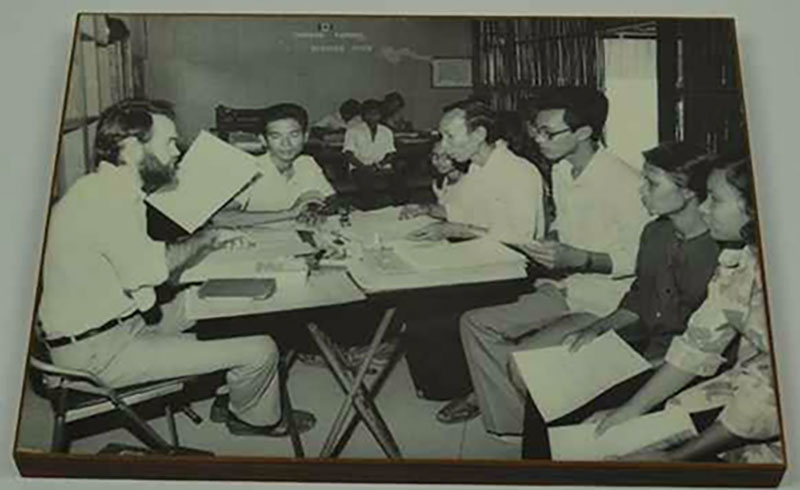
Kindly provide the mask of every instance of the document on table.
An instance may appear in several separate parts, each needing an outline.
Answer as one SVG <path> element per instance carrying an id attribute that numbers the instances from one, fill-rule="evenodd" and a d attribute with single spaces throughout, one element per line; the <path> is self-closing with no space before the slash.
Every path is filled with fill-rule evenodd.
<path id="1" fill-rule="evenodd" d="M 445 269 L 459 269 L 501 264 L 525 264 L 525 259 L 494 240 L 484 238 L 455 243 L 445 242 L 405 242 L 395 245 L 394 249 L 400 257 L 417 270 L 422 271 Z"/>
<path id="2" fill-rule="evenodd" d="M 379 241 L 383 243 L 387 243 L 405 239 L 408 234 L 429 224 L 438 221 L 426 215 L 404 220 L 399 219 L 401 207 L 387 207 L 378 210 L 363 212 L 355 212 L 350 215 L 350 221 L 351 225 L 340 230 L 342 234 L 367 246 Z"/>
<path id="3" fill-rule="evenodd" d="M 662 449 L 681 443 L 698 434 L 687 411 L 680 408 L 672 408 L 638 417 L 613 427 L 598 437 L 595 433 L 596 424 L 583 424 L 549 428 L 548 433 L 552 459 L 559 461 L 595 461 L 613 457 L 626 455 L 637 451 Z"/>
<path id="4" fill-rule="evenodd" d="M 205 131 L 201 131 L 179 164 L 177 175 L 178 185 L 171 189 L 151 194 L 145 200 L 190 233 L 201 226 L 229 200 L 257 176 L 259 172 L 254 157 L 243 151 L 234 147 Z"/>
<path id="5" fill-rule="evenodd" d="M 609 331 L 575 352 L 570 352 L 567 346 L 559 346 L 515 352 L 512 355 L 533 400 L 546 422 L 552 421 L 580 407 L 613 386 L 650 369 L 651 365 L 613 331 Z"/>

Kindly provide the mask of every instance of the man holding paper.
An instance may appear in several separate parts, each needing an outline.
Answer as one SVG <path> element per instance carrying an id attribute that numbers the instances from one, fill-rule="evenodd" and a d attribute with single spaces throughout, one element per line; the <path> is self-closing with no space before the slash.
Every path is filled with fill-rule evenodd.
<path id="1" fill-rule="evenodd" d="M 154 288 L 178 276 L 181 270 L 207 252 L 225 244 L 225 233 L 201 230 L 179 243 L 170 244 L 154 241 L 147 233 L 145 196 L 165 186 L 180 187 L 174 178 L 180 153 L 176 145 L 177 137 L 171 105 L 143 100 L 126 100 L 108 108 L 99 118 L 95 142 L 96 170 L 78 180 L 51 211 L 43 271 L 43 290 L 38 314 L 45 343 L 56 365 L 90 371 L 114 387 L 225 370 L 230 397 L 226 423 L 230 432 L 239 435 L 286 436 L 288 418 L 281 415 L 277 374 L 278 352 L 275 343 L 267 336 L 203 342 L 184 332 L 193 325 L 183 315 L 182 296 L 159 307 Z M 314 415 L 299 411 L 293 415 L 302 431 L 314 425 Z"/>
<path id="2" fill-rule="evenodd" d="M 601 144 L 602 134 L 608 111 L 608 101 L 603 94 L 593 89 L 565 88 L 556 90 L 538 102 L 535 117 L 530 123 L 531 132 L 543 155 L 555 163 L 552 174 L 556 219 L 548 239 L 518 244 L 533 261 L 566 277 L 560 282 L 539 280 L 534 293 L 521 296 L 515 303 L 472 310 L 461 318 L 462 338 L 476 395 L 450 402 L 453 412 L 465 412 L 468 406 L 479 406 L 486 430 L 497 435 L 518 435 L 522 433 L 523 399 L 510 381 L 506 368 L 511 352 L 518 349 L 521 339 L 546 326 L 569 329 L 585 326 L 614 310 L 632 282 L 639 237 L 648 216 L 639 198 L 640 173 L 617 157 Z"/>

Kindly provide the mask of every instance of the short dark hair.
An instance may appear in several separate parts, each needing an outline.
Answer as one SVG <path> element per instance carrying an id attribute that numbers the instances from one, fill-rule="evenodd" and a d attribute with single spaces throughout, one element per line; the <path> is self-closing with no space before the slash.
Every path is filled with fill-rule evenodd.
<path id="1" fill-rule="evenodd" d="M 121 142 L 130 137 L 136 137 L 141 143 L 146 143 L 152 137 L 153 115 L 163 115 L 174 121 L 175 117 L 173 105 L 169 102 L 161 100 L 133 99 L 126 99 L 115 104 L 104 110 L 98 120 L 94 145 L 94 159 L 96 164 L 105 161 L 115 165 L 119 165 L 119 154 Z"/>
<path id="2" fill-rule="evenodd" d="M 383 102 L 387 103 L 391 103 L 399 105 L 401 107 L 405 106 L 405 100 L 401 93 L 395 91 L 387 94 L 384 97 Z"/>
<path id="3" fill-rule="evenodd" d="M 749 218 L 748 222 L 741 227 L 740 234 L 747 245 L 758 245 L 758 228 L 757 211 L 754 190 L 751 160 L 749 155 L 742 155 L 740 151 L 723 153 L 717 160 L 714 169 L 723 172 L 727 182 L 738 192 L 745 206 L 745 211 Z"/>
<path id="4" fill-rule="evenodd" d="M 678 185 L 693 191 L 701 203 L 705 199 L 707 191 L 707 179 L 715 160 L 715 156 L 702 147 L 686 142 L 667 141 L 662 143 L 657 146 L 642 152 L 646 162 L 668 173 Z"/>
<path id="5" fill-rule="evenodd" d="M 483 127 L 486 132 L 486 142 L 491 144 L 495 142 L 499 137 L 497 118 L 497 114 L 492 110 L 488 104 L 479 99 L 471 98 L 450 105 L 447 112 L 454 110 L 460 110 L 464 112 L 464 117 L 468 130 L 471 132 L 479 127 Z"/>
<path id="6" fill-rule="evenodd" d="M 361 110 L 361 103 L 354 99 L 348 99 L 339 106 L 339 112 L 343 119 L 347 121 L 360 114 Z"/>
<path id="7" fill-rule="evenodd" d="M 380 113 L 382 108 L 382 103 L 375 99 L 366 99 L 361 105 L 361 112 L 362 116 L 370 112 L 376 111 Z"/>
<path id="8" fill-rule="evenodd" d="M 293 119 L 298 122 L 304 132 L 307 131 L 309 120 L 307 111 L 300 105 L 292 103 L 279 103 L 266 108 L 263 113 L 263 119 L 264 129 L 265 133 L 269 123 L 280 120 L 287 119 Z"/>
<path id="9" fill-rule="evenodd" d="M 608 113 L 608 100 L 604 94 L 597 89 L 581 87 L 559 87 L 545 93 L 533 104 L 537 111 L 561 109 L 565 110 L 564 119 L 565 123 L 574 131 L 584 126 L 589 126 L 592 130 L 592 139 L 596 141 L 601 140 Z"/>

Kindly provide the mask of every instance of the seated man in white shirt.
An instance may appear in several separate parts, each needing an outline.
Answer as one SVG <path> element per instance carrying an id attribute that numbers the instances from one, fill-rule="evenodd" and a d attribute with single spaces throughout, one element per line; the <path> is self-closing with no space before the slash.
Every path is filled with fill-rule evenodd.
<path id="1" fill-rule="evenodd" d="M 278 374 L 278 349 L 268 335 L 205 342 L 186 332 L 193 324 L 184 317 L 182 295 L 162 306 L 157 304 L 155 288 L 178 275 L 190 263 L 221 244 L 222 232 L 201 231 L 173 245 L 155 241 L 147 233 L 145 195 L 168 185 L 176 185 L 175 170 L 180 155 L 171 105 L 130 99 L 108 108 L 99 118 L 95 143 L 97 170 L 80 178 L 52 208 L 42 274 L 42 293 L 38 313 L 44 340 L 55 365 L 90 371 L 111 386 L 120 387 L 157 380 L 226 370 L 229 403 L 223 416 L 229 431 L 237 435 L 287 436 L 288 417 L 281 413 Z M 297 411 L 291 415 L 302 431 L 309 430 L 316 421 L 311 413 Z M 150 315 L 159 307 L 161 314 Z"/>
<path id="2" fill-rule="evenodd" d="M 360 194 L 361 207 L 366 209 L 378 207 L 385 202 L 378 195 L 382 177 L 388 173 L 390 192 L 395 203 L 404 200 L 406 190 L 404 178 L 404 163 L 398 159 L 392 130 L 380 123 L 381 113 L 381 103 L 370 98 L 362 103 L 362 122 L 347 129 L 343 149 L 345 161 L 352 170 L 352 174 Z"/>
<path id="3" fill-rule="evenodd" d="M 362 122 L 361 113 L 361 103 L 354 99 L 348 99 L 340 105 L 338 109 L 334 112 L 325 116 L 313 124 L 312 128 L 323 130 L 332 131 L 346 130 L 348 128 Z"/>
<path id="4" fill-rule="evenodd" d="M 538 111 L 531 123 L 531 132 L 545 157 L 556 163 L 552 171 L 553 189 L 556 212 L 554 231 L 547 240 L 530 242 L 521 245 L 532 260 L 545 267 L 566 275 L 561 283 L 537 281 L 536 292 L 519 297 L 515 303 L 473 310 L 461 318 L 461 335 L 475 389 L 475 395 L 453 401 L 447 409 L 448 420 L 457 421 L 480 411 L 487 432 L 500 436 L 516 436 L 522 434 L 523 400 L 508 376 L 506 368 L 510 352 L 522 349 L 532 341 L 531 334 L 545 327 L 550 339 L 536 339 L 540 345 L 560 343 L 563 337 L 582 328 L 613 311 L 632 282 L 640 234 L 648 218 L 639 196 L 640 173 L 604 148 L 600 141 L 608 110 L 608 101 L 602 93 L 592 89 L 566 88 L 556 90 L 538 103 Z"/>
<path id="5" fill-rule="evenodd" d="M 529 242 L 544 236 L 543 183 L 538 169 L 528 161 L 510 152 L 505 144 L 498 141 L 495 114 L 484 102 L 469 100 L 454 105 L 446 110 L 438 127 L 443 136 L 440 147 L 457 163 L 469 164 L 469 168 L 458 184 L 459 199 L 445 201 L 443 208 L 446 221 L 432 224 L 411 235 L 416 239 L 472 238 L 483 236 L 510 242 Z M 457 297 L 451 303 L 438 302 L 405 311 L 407 359 L 412 378 L 421 397 L 434 400 L 447 400 L 464 397 L 473 391 L 459 334 L 459 318 L 465 310 L 506 300 L 506 292 L 500 300 L 496 295 L 502 291 L 483 289 L 477 297 Z"/>
<path id="6" fill-rule="evenodd" d="M 261 175 L 238 195 L 226 208 L 215 216 L 214 223 L 225 226 L 243 226 L 295 219 L 334 196 L 335 192 L 314 158 L 301 153 L 308 138 L 308 118 L 306 110 L 297 104 L 281 103 L 267 108 L 264 113 L 267 153 L 257 159 Z"/>
<path id="7" fill-rule="evenodd" d="M 443 115 L 439 128 L 442 135 L 441 147 L 446 154 L 458 164 L 468 165 L 467 173 L 460 181 L 461 191 L 467 198 L 445 204 L 446 222 L 434 224 L 421 230 L 414 236 L 418 239 L 472 238 L 488 234 L 500 240 L 511 242 L 526 242 L 544 236 L 545 228 L 543 205 L 543 181 L 540 173 L 535 165 L 511 152 L 504 141 L 500 140 L 494 112 L 482 101 L 472 99 L 451 105 Z"/>

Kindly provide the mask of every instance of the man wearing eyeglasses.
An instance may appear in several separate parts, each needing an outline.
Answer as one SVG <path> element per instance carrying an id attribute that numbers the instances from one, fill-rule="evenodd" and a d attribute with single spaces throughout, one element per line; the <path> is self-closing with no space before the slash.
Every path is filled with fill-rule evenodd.
<path id="1" fill-rule="evenodd" d="M 534 346 L 557 345 L 564 337 L 614 310 L 632 281 L 640 233 L 648 217 L 639 197 L 640 173 L 602 146 L 602 133 L 608 111 L 608 101 L 602 93 L 592 89 L 566 88 L 555 91 L 539 102 L 535 116 L 529 123 L 530 132 L 544 157 L 553 162 L 552 180 L 556 217 L 547 239 L 519 244 L 530 259 L 564 278 L 560 281 L 538 280 L 534 293 L 523 295 L 514 303 L 469 311 L 461 318 L 461 333 L 475 392 L 471 397 L 452 401 L 453 411 L 466 413 L 465 406 L 478 404 L 487 431 L 498 436 L 516 436 L 522 433 L 523 397 L 509 380 L 507 366 L 511 352 Z M 533 335 L 546 326 L 541 335 Z"/>

